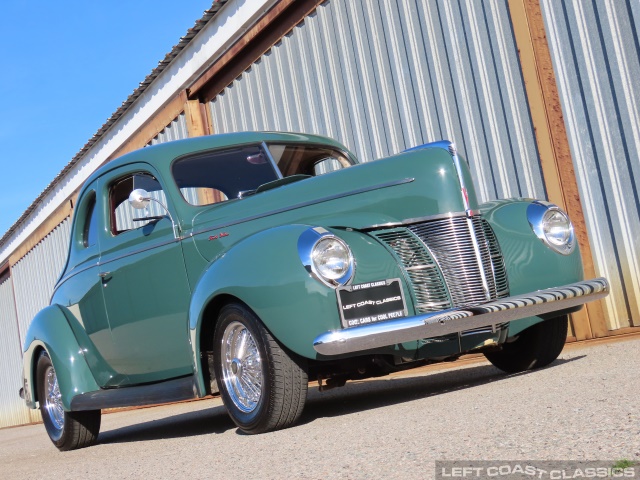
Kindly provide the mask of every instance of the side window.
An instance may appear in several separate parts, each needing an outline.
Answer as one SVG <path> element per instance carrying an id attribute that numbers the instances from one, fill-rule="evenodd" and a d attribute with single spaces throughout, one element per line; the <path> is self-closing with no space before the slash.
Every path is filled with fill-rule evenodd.
<path id="1" fill-rule="evenodd" d="M 96 200 L 96 195 L 93 193 L 87 204 L 82 237 L 82 243 L 85 248 L 95 245 L 97 242 L 97 236 L 98 230 L 97 221 Z"/>
<path id="2" fill-rule="evenodd" d="M 166 216 L 166 211 L 159 205 L 155 202 L 151 202 L 147 208 L 143 210 L 134 209 L 128 202 L 129 195 L 134 189 L 141 188 L 149 192 L 151 197 L 166 205 L 166 197 L 159 182 L 151 175 L 147 173 L 141 172 L 121 178 L 112 184 L 109 191 L 111 222 L 111 231 L 114 236 L 130 230 L 135 229 L 157 220 Z"/>

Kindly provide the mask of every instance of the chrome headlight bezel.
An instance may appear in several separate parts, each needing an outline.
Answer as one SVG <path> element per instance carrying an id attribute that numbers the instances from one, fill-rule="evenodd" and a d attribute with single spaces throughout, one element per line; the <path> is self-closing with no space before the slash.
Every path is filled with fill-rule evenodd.
<path id="1" fill-rule="evenodd" d="M 303 265 L 307 271 L 313 277 L 325 285 L 334 288 L 349 284 L 353 278 L 355 273 L 355 261 L 350 248 L 344 240 L 321 227 L 315 227 L 304 231 L 300 236 L 298 242 L 298 252 Z M 347 267 L 342 275 L 333 278 L 325 274 L 319 266 L 316 259 L 318 253 L 318 249 L 327 242 L 332 242 L 340 247 L 344 252 L 344 261 L 347 265 Z"/>
<path id="2" fill-rule="evenodd" d="M 527 219 L 532 229 L 538 238 L 550 249 L 562 255 L 569 255 L 574 251 L 576 244 L 575 235 L 573 225 L 567 214 L 557 206 L 549 202 L 535 201 L 530 204 L 527 209 Z M 561 234 L 561 239 L 551 233 L 551 222 L 555 220 L 566 223 Z"/>

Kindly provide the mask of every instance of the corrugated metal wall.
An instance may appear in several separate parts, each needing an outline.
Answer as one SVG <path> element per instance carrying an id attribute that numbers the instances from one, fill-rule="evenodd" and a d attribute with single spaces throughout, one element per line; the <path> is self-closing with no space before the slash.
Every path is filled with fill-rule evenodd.
<path id="1" fill-rule="evenodd" d="M 322 5 L 210 103 L 215 132 L 247 130 L 284 130 L 323 134 L 340 140 L 363 161 L 386 156 L 416 145 L 445 138 L 456 141 L 460 152 L 469 160 L 481 200 L 516 196 L 545 198 L 545 191 L 506 0 L 443 2 L 432 0 L 370 0 L 364 1 L 330 0 Z"/>
<path id="2" fill-rule="evenodd" d="M 168 125 L 150 141 L 148 145 L 153 145 L 175 140 L 178 140 L 188 138 L 188 133 L 185 115 L 186 114 L 182 113 Z"/>
<path id="3" fill-rule="evenodd" d="M 27 329 L 34 316 L 43 308 L 48 305 L 56 282 L 66 261 L 68 251 L 71 221 L 68 217 L 61 223 L 48 235 L 12 267 L 13 282 L 15 291 L 17 316 L 19 327 L 20 345 L 23 345 Z"/>
<path id="4" fill-rule="evenodd" d="M 0 283 L 0 324 L 2 331 L 0 338 L 0 379 L 0 427 L 29 423 L 40 419 L 40 412 L 28 409 L 18 395 L 20 384 L 22 365 L 22 347 L 29 324 L 38 311 L 48 305 L 53 289 L 67 258 L 71 223 L 71 219 L 67 218 L 11 268 L 12 276 Z M 185 117 L 183 113 L 178 117 L 153 139 L 149 144 L 154 144 L 188 137 Z M 159 207 L 154 204 L 149 209 L 160 215 L 165 212 L 152 210 Z"/>
<path id="5" fill-rule="evenodd" d="M 640 63 L 639 31 L 640 27 L 640 1 L 602 0 L 597 2 L 541 0 L 541 4 L 558 87 L 597 272 L 608 278 L 612 285 L 611 294 L 604 300 L 610 329 L 640 324 L 640 202 L 639 198 L 640 168 Z"/>
<path id="6" fill-rule="evenodd" d="M 0 371 L 0 427 L 32 422 L 40 419 L 39 412 L 27 409 L 17 393 L 21 386 L 22 356 L 21 352 L 28 326 L 37 312 L 48 305 L 55 284 L 67 258 L 70 226 L 71 220 L 67 218 L 11 268 L 11 276 L 0 284 L 0 324 L 2 328 L 0 339 L 0 360 L 2 367 Z"/>
<path id="7" fill-rule="evenodd" d="M 2 335 L 0 335 L 0 376 L 0 427 L 23 424 L 28 423 L 37 419 L 37 412 L 34 416 L 25 406 L 24 402 L 18 395 L 18 391 L 21 386 L 22 359 L 20 338 L 18 330 L 17 318 L 14 300 L 14 294 L 11 276 L 0 282 L 0 325 L 2 329 Z"/>

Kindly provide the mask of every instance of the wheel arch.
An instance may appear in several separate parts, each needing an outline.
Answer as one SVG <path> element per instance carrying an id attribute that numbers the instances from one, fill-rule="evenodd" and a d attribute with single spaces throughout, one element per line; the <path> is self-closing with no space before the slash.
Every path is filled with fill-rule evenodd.
<path id="1" fill-rule="evenodd" d="M 211 298 L 208 303 L 204 306 L 203 310 L 198 343 L 199 355 L 199 366 L 198 370 L 201 375 L 201 385 L 199 388 L 203 394 L 213 394 L 219 391 L 217 385 L 212 363 L 213 345 L 213 337 L 220 312 L 224 306 L 233 303 L 240 303 L 246 306 L 244 302 L 235 296 L 226 293 L 222 293 Z M 200 382 L 200 378 L 196 381 Z"/>
<path id="2" fill-rule="evenodd" d="M 23 382 L 25 401 L 28 407 L 33 409 L 37 408 L 37 398 L 36 377 L 38 360 L 43 351 L 46 351 L 56 372 L 65 410 L 70 411 L 72 399 L 75 395 L 91 391 L 100 390 L 85 360 L 84 351 L 79 345 L 66 317 L 61 307 L 57 305 L 51 305 L 40 311 L 34 318 L 27 331 L 23 352 Z"/>
<path id="3" fill-rule="evenodd" d="M 196 395 L 202 397 L 211 390 L 206 377 L 208 359 L 203 347 L 210 340 L 220 308 L 229 301 L 237 301 L 248 307 L 279 342 L 291 351 L 308 358 L 315 358 L 316 353 L 312 346 L 314 335 L 335 328 L 339 323 L 334 291 L 314 279 L 305 268 L 298 252 L 299 236 L 311 226 L 295 224 L 276 227 L 261 231 L 242 240 L 210 263 L 194 287 L 189 308 L 189 330 L 195 379 Z"/>

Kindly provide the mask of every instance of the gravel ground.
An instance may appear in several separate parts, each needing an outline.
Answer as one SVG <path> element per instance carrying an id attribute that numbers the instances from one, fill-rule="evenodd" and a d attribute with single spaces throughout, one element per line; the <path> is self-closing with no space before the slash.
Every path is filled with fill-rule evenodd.
<path id="1" fill-rule="evenodd" d="M 346 387 L 322 393 L 312 388 L 300 423 L 291 429 L 257 436 L 245 436 L 235 428 L 218 399 L 126 411 L 104 415 L 98 446 L 62 454 L 50 443 L 41 424 L 0 430 L 0 478 L 119 478 L 179 479 L 184 478 L 265 479 L 302 478 L 393 479 L 434 478 L 434 460 L 631 460 L 640 465 L 640 414 L 638 403 L 640 388 L 640 337 L 629 340 L 589 345 L 570 345 L 550 368 L 507 377 L 483 360 L 473 360 L 448 369 L 429 367 L 364 382 L 348 383 Z"/>

